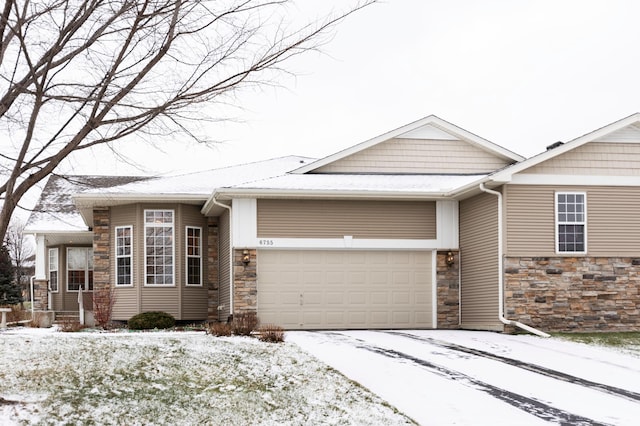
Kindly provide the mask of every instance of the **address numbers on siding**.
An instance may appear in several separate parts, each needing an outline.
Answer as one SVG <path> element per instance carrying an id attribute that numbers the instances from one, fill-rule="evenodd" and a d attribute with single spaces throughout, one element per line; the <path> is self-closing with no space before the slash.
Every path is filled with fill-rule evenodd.
<path id="1" fill-rule="evenodd" d="M 259 245 L 262 246 L 274 246 L 275 244 L 274 240 L 266 239 L 260 239 L 259 241 Z"/>

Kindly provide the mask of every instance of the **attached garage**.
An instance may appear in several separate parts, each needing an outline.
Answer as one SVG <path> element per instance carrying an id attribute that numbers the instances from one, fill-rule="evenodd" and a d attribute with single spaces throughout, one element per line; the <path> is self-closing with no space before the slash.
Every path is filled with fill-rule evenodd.
<path id="1" fill-rule="evenodd" d="M 434 328 L 433 285 L 433 255 L 431 251 L 372 250 L 368 251 L 346 250 L 258 250 L 257 310 L 261 322 L 279 325 L 287 329 L 345 329 Z"/>

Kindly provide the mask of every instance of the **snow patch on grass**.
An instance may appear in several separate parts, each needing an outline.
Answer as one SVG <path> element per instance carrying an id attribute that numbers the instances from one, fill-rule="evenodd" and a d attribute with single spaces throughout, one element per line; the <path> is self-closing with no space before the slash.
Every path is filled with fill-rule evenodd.
<path id="1" fill-rule="evenodd" d="M 411 420 L 368 391 L 304 352 L 292 343 L 270 344 L 247 338 L 215 338 L 196 332 L 174 333 L 83 333 L 67 334 L 18 330 L 4 331 L 0 337 L 0 424 L 12 424 L 45 422 L 51 424 L 97 423 L 102 424 L 222 424 L 350 424 L 375 425 L 411 424 Z"/>

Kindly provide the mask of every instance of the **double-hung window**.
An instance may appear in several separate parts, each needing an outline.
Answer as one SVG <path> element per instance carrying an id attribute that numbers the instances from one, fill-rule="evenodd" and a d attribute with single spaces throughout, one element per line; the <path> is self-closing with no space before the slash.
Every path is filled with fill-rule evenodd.
<path id="1" fill-rule="evenodd" d="M 186 285 L 191 286 L 202 286 L 202 228 L 187 226 L 186 231 Z"/>
<path id="2" fill-rule="evenodd" d="M 582 192 L 556 192 L 556 251 L 559 253 L 586 253 L 586 193 Z"/>
<path id="3" fill-rule="evenodd" d="M 174 210 L 145 210 L 144 214 L 145 220 L 145 284 L 151 286 L 174 286 Z"/>
<path id="4" fill-rule="evenodd" d="M 116 286 L 129 286 L 133 285 L 132 266 L 133 244 L 133 226 L 117 226 L 115 229 L 116 272 Z"/>
<path id="5" fill-rule="evenodd" d="M 49 277 L 49 289 L 52 293 L 56 293 L 59 291 L 58 280 L 58 270 L 59 248 L 50 248 L 48 251 Z"/>
<path id="6" fill-rule="evenodd" d="M 78 291 L 81 286 L 83 291 L 93 291 L 93 248 L 77 247 L 72 247 L 67 249 L 67 291 Z"/>

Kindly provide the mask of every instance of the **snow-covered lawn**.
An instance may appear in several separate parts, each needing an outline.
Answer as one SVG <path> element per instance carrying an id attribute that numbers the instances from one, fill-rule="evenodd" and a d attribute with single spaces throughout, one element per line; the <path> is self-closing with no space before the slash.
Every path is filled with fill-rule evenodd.
<path id="1" fill-rule="evenodd" d="M 412 424 L 411 420 L 387 404 L 380 398 L 309 355 L 293 343 L 271 344 L 248 338 L 218 338 L 195 332 L 107 333 L 63 333 L 47 330 L 18 328 L 0 331 L 0 425 L 28 423 L 63 424 L 234 424 L 369 424 L 373 425 Z"/>

